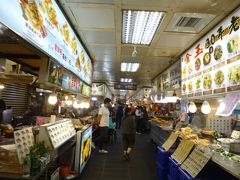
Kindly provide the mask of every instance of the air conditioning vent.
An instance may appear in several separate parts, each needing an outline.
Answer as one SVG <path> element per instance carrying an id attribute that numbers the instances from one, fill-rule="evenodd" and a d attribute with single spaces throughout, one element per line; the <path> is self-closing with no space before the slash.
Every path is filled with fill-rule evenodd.
<path id="1" fill-rule="evenodd" d="M 200 22 L 201 18 L 191 17 L 181 17 L 177 23 L 176 26 L 181 27 L 191 27 L 193 28 Z"/>
<path id="2" fill-rule="evenodd" d="M 195 13 L 189 13 L 175 12 L 173 16 L 166 29 L 166 31 L 181 32 L 198 33 L 212 21 L 212 20 L 217 16 L 213 14 Z"/>

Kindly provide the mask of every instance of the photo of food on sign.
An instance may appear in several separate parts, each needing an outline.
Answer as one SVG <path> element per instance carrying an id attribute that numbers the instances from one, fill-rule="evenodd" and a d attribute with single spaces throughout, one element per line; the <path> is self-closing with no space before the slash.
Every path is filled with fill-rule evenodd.
<path id="1" fill-rule="evenodd" d="M 214 81 L 217 86 L 221 86 L 223 84 L 224 80 L 224 73 L 220 70 L 218 70 L 215 75 L 214 80 Z"/>
<path id="2" fill-rule="evenodd" d="M 184 82 L 182 88 L 183 92 L 186 92 L 186 84 Z"/>
<path id="3" fill-rule="evenodd" d="M 217 61 L 222 57 L 223 53 L 222 47 L 223 46 L 219 45 L 215 47 L 217 48 L 214 49 L 214 59 Z"/>
<path id="4" fill-rule="evenodd" d="M 201 66 L 201 62 L 200 58 L 197 58 L 196 62 L 195 60 L 195 70 L 198 71 L 199 70 Z"/>
<path id="5" fill-rule="evenodd" d="M 240 40 L 239 36 L 235 35 L 229 40 L 228 44 L 227 42 L 227 47 L 228 53 L 233 53 L 237 51 L 238 49 L 239 51 L 240 45 Z"/>
<path id="6" fill-rule="evenodd" d="M 71 41 L 71 47 L 74 54 L 77 54 L 77 47 L 78 49 L 77 44 L 76 37 L 74 36 Z"/>
<path id="7" fill-rule="evenodd" d="M 212 79 L 210 74 L 206 74 L 204 77 L 203 81 L 203 85 L 204 89 L 210 89 L 212 86 Z"/>
<path id="8" fill-rule="evenodd" d="M 182 78 L 185 78 L 186 76 L 186 68 L 185 66 L 182 70 Z"/>
<path id="9" fill-rule="evenodd" d="M 204 66 L 208 66 L 206 65 L 210 64 L 211 60 L 211 57 L 210 52 L 209 54 L 208 52 L 204 54 L 203 61 Z"/>
<path id="10" fill-rule="evenodd" d="M 80 57 L 78 55 L 75 63 L 75 67 L 79 70 L 81 69 L 81 64 Z"/>
<path id="11" fill-rule="evenodd" d="M 189 92 L 191 92 L 193 89 L 193 83 L 190 81 L 189 80 L 188 87 Z"/>
<path id="12" fill-rule="evenodd" d="M 35 1 L 36 0 L 29 1 L 23 0 L 19 0 L 19 2 L 21 6 L 23 13 L 23 17 L 32 25 L 35 30 L 39 30 L 43 25 L 43 18 L 40 12 L 39 11 L 37 4 Z"/>
<path id="13" fill-rule="evenodd" d="M 228 79 L 231 84 L 239 84 L 240 82 L 240 65 L 238 64 L 234 64 L 233 66 L 228 69 L 229 70 L 228 73 Z"/>
<path id="14" fill-rule="evenodd" d="M 86 78 L 87 75 L 87 65 L 85 64 L 83 68 L 83 73 Z"/>
<path id="15" fill-rule="evenodd" d="M 201 78 L 197 78 L 195 84 L 196 89 L 200 89 L 201 87 L 201 81 L 202 83 Z"/>
<path id="16" fill-rule="evenodd" d="M 57 30 L 58 28 L 57 13 L 53 5 L 53 0 L 43 0 L 43 1 L 39 3 L 41 8 L 44 13 L 46 13 L 47 16 L 49 20 L 56 28 Z"/>
<path id="17" fill-rule="evenodd" d="M 85 58 L 84 51 L 82 49 L 80 56 L 81 56 L 82 64 L 86 63 L 85 62 Z"/>
<path id="18" fill-rule="evenodd" d="M 90 156 L 91 146 L 90 148 L 91 142 L 91 138 L 90 140 L 91 136 L 89 136 L 82 144 L 82 160 L 81 164 L 82 162 L 81 166 L 85 166 L 86 163 Z"/>
<path id="19" fill-rule="evenodd" d="M 65 41 L 68 43 L 70 42 L 70 35 L 69 28 L 67 24 L 68 23 L 64 23 L 62 26 L 60 31 L 61 31 L 62 36 L 63 36 Z"/>
<path id="20" fill-rule="evenodd" d="M 193 71 L 193 67 L 192 64 L 189 64 L 188 67 L 188 72 L 190 76 Z"/>

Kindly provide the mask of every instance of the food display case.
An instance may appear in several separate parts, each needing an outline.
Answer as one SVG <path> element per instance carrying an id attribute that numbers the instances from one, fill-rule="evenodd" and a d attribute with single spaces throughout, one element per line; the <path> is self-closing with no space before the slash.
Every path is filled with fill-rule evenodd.
<path id="1" fill-rule="evenodd" d="M 38 140 L 40 141 L 44 141 L 46 145 L 52 148 L 52 149 L 56 149 L 59 147 L 74 136 L 75 136 L 76 132 L 72 122 L 71 120 L 62 120 L 54 123 L 51 123 L 40 126 L 39 136 Z"/>

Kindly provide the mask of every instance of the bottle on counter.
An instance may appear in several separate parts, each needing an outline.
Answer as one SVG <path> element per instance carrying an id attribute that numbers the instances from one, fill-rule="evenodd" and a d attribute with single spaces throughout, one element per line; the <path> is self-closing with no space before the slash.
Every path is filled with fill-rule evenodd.
<path id="1" fill-rule="evenodd" d="M 23 165 L 23 176 L 28 177 L 30 176 L 31 164 L 31 162 L 29 154 L 26 154 L 26 157 L 24 158 Z"/>

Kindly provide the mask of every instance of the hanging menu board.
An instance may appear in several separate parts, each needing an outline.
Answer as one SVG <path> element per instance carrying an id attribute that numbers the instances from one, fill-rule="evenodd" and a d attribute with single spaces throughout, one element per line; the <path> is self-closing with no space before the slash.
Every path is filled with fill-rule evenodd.
<path id="1" fill-rule="evenodd" d="M 221 23 L 198 42 L 181 57 L 182 79 L 182 94 L 190 97 L 193 96 L 198 96 L 216 94 L 239 90 L 240 90 L 240 16 L 240 8 L 233 13 L 229 16 Z"/>
<path id="2" fill-rule="evenodd" d="M 176 89 L 180 88 L 181 80 L 181 66 L 180 62 L 176 62 L 175 64 L 168 69 L 167 70 L 167 71 L 162 74 L 162 80 L 163 86 L 163 90 Z"/>
<path id="3" fill-rule="evenodd" d="M 20 36 L 42 50 L 57 61 L 61 65 L 73 73 L 88 84 L 91 84 L 92 74 L 92 64 L 90 59 L 84 48 L 66 19 L 58 5 L 55 0 L 12 0 L 10 1 L 6 1 L 0 5 L 0 22 L 2 23 L 15 32 Z"/>
<path id="4" fill-rule="evenodd" d="M 82 94 L 82 90 L 83 82 L 81 81 L 66 70 L 63 68 L 59 66 L 55 63 L 51 61 L 50 62 L 49 69 L 49 73 L 48 82 L 49 82 L 56 85 L 60 87 L 68 90 L 68 91 Z"/>
<path id="5" fill-rule="evenodd" d="M 172 158 L 176 160 L 179 163 L 177 164 L 182 164 L 185 159 L 186 159 L 189 154 L 191 150 L 194 146 L 194 142 L 187 140 L 182 140 L 182 141 L 179 145 L 175 151 L 172 155 Z"/>

